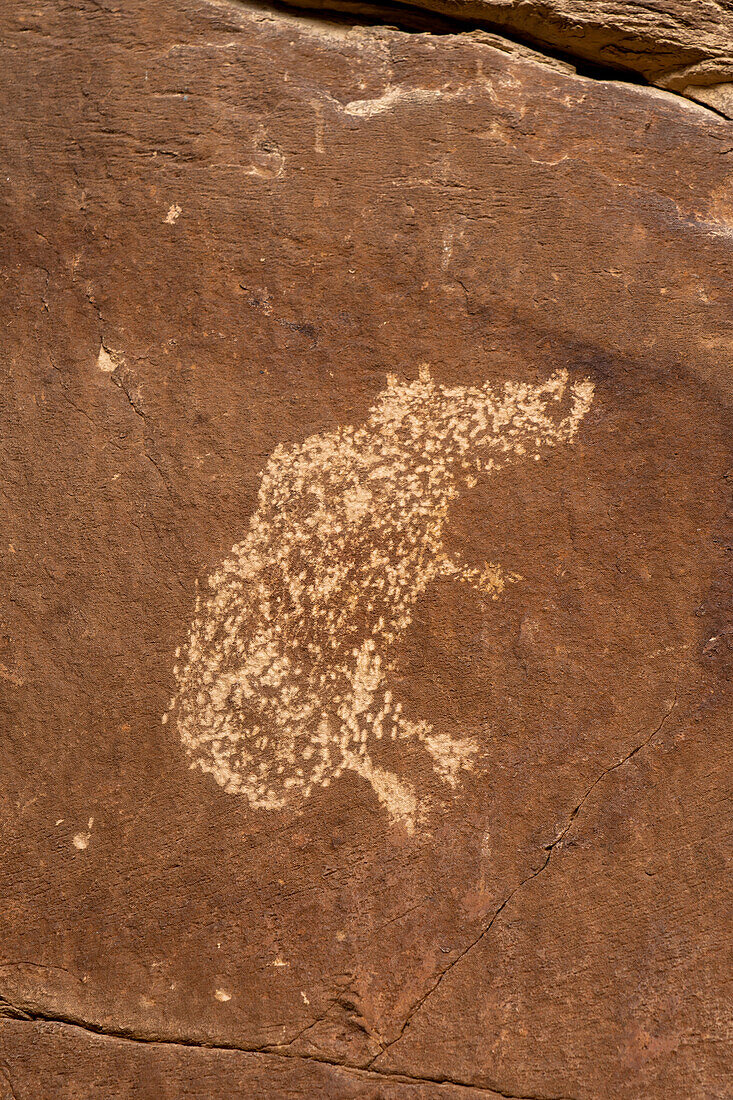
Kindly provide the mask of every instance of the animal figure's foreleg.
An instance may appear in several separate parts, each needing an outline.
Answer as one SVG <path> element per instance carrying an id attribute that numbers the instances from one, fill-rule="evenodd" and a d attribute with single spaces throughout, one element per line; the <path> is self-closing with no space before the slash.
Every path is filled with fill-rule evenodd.
<path id="1" fill-rule="evenodd" d="M 391 820 L 402 824 L 410 836 L 414 832 L 416 815 L 418 808 L 418 800 L 412 788 L 403 782 L 393 773 L 376 766 L 366 753 L 348 753 L 344 758 L 345 765 L 370 782 L 379 801 L 387 810 Z"/>

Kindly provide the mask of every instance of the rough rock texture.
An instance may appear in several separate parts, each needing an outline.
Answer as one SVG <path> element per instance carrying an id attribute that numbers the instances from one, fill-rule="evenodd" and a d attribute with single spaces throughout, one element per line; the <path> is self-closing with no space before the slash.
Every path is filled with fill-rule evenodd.
<path id="1" fill-rule="evenodd" d="M 14 1021 L 2 1025 L 3 1060 L 0 1064 L 0 1097 L 4 1100 L 106 1100 L 120 1096 L 143 1100 L 230 1100 L 234 1097 L 323 1098 L 330 1100 L 501 1100 L 501 1094 L 482 1089 L 408 1080 L 398 1074 L 391 1075 L 324 1064 L 312 1059 L 288 1058 L 279 1055 L 185 1047 L 163 1043 L 138 1043 L 86 1034 L 72 1027 L 51 1023 L 27 1025 Z"/>
<path id="2" fill-rule="evenodd" d="M 678 92 L 715 109 L 726 117 L 733 117 L 733 5 L 727 0 L 654 0 L 645 3 L 638 0 L 509 0 L 406 0 L 388 6 L 396 19 L 421 26 L 414 9 L 430 11 L 463 22 L 504 31 L 525 41 L 564 52 L 572 57 L 622 71 L 638 74 L 654 85 Z M 381 6 L 364 0 L 291 0 L 300 6 L 377 14 Z"/>
<path id="3" fill-rule="evenodd" d="M 663 91 L 583 77 L 482 36 L 357 28 L 206 0 L 22 2 L 0 11 L 2 301 L 2 767 L 0 1097 L 297 1096 L 722 1099 L 731 1093 L 730 707 L 730 380 L 733 331 L 733 127 L 711 112 Z M 188 660 L 203 688 L 187 698 L 210 769 L 192 768 L 179 690 Z M 300 797 L 326 745 L 345 754 Z M 252 805 L 264 773 L 283 805 Z M 277 716 L 293 706 L 298 743 Z"/>

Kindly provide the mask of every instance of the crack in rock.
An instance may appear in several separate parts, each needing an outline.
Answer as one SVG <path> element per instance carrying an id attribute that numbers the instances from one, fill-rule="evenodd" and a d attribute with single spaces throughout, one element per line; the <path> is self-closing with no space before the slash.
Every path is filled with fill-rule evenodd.
<path id="1" fill-rule="evenodd" d="M 77 1030 L 93 1036 L 127 1043 L 142 1044 L 148 1046 L 171 1046 L 197 1050 L 225 1052 L 266 1058 L 289 1059 L 293 1061 L 311 1062 L 345 1071 L 364 1080 L 387 1079 L 398 1083 L 430 1084 L 461 1089 L 473 1094 L 480 1093 L 502 1100 L 573 1100 L 568 1097 L 548 1097 L 521 1095 L 469 1084 L 446 1077 L 431 1077 L 384 1069 L 373 1069 L 321 1056 L 302 1053 L 291 1053 L 268 1046 L 250 1047 L 233 1043 L 211 1042 L 189 1038 L 180 1038 L 160 1036 L 144 1036 L 125 1028 L 105 1027 L 68 1016 L 46 1014 L 39 1011 L 27 1012 L 15 1007 L 14 1022 L 24 1024 L 53 1025 Z M 5 1071 L 0 1066 L 0 1073 L 13 1091 Z M 2 1003 L 9 1004 L 2 998 Z"/>
<path id="2" fill-rule="evenodd" d="M 583 807 L 595 788 L 612 772 L 622 767 L 647 746 L 661 731 L 677 704 L 677 683 L 671 700 L 660 720 L 648 736 L 623 757 L 602 771 L 590 785 L 583 796 L 570 814 L 565 825 L 550 844 L 545 846 L 546 855 L 540 867 L 520 881 L 495 910 L 489 922 L 475 938 L 456 956 L 415 1004 L 406 1017 L 397 1036 L 388 1043 L 383 1048 L 367 1065 L 370 1069 L 386 1052 L 400 1041 L 415 1017 L 437 990 L 454 967 L 470 953 L 488 934 L 500 915 L 519 891 L 526 885 L 541 875 L 550 864 L 554 851 L 561 846 L 566 836 L 576 821 Z"/>

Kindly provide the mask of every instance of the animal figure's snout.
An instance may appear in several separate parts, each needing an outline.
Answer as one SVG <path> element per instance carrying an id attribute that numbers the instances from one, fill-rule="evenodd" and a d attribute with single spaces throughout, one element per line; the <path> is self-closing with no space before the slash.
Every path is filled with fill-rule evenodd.
<path id="1" fill-rule="evenodd" d="M 534 387 L 525 383 L 505 383 L 502 408 L 497 419 L 507 425 L 508 431 L 505 438 L 510 444 L 510 448 L 520 454 L 524 453 L 524 444 L 530 443 L 536 447 L 553 446 L 573 440 L 579 425 L 593 403 L 594 385 L 589 379 L 569 383 L 568 372 L 563 369 L 552 375 L 542 386 Z"/>
<path id="2" fill-rule="evenodd" d="M 580 423 L 590 408 L 594 393 L 594 385 L 589 379 L 568 383 L 568 371 L 563 370 L 554 374 L 548 385 L 549 392 L 545 408 L 545 415 L 554 425 L 559 441 L 570 441 L 575 434 Z"/>

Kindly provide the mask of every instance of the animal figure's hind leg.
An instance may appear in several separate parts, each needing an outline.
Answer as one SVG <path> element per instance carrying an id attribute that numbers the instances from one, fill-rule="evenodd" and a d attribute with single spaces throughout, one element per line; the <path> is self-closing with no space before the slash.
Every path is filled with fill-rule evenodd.
<path id="1" fill-rule="evenodd" d="M 344 758 L 345 765 L 370 782 L 379 801 L 387 810 L 392 821 L 401 823 L 410 835 L 414 832 L 418 801 L 413 789 L 402 781 L 393 773 L 376 766 L 366 753 L 347 753 Z"/>
<path id="2" fill-rule="evenodd" d="M 413 720 L 402 713 L 402 704 L 393 702 L 391 691 L 385 691 L 381 708 L 373 719 L 372 734 L 378 740 L 384 737 L 394 740 L 418 740 L 433 759 L 434 767 L 443 781 L 454 787 L 458 784 L 460 771 L 469 769 L 478 750 L 477 744 L 467 738 L 456 739 L 448 734 L 436 734 L 429 722 L 422 720 Z"/>

